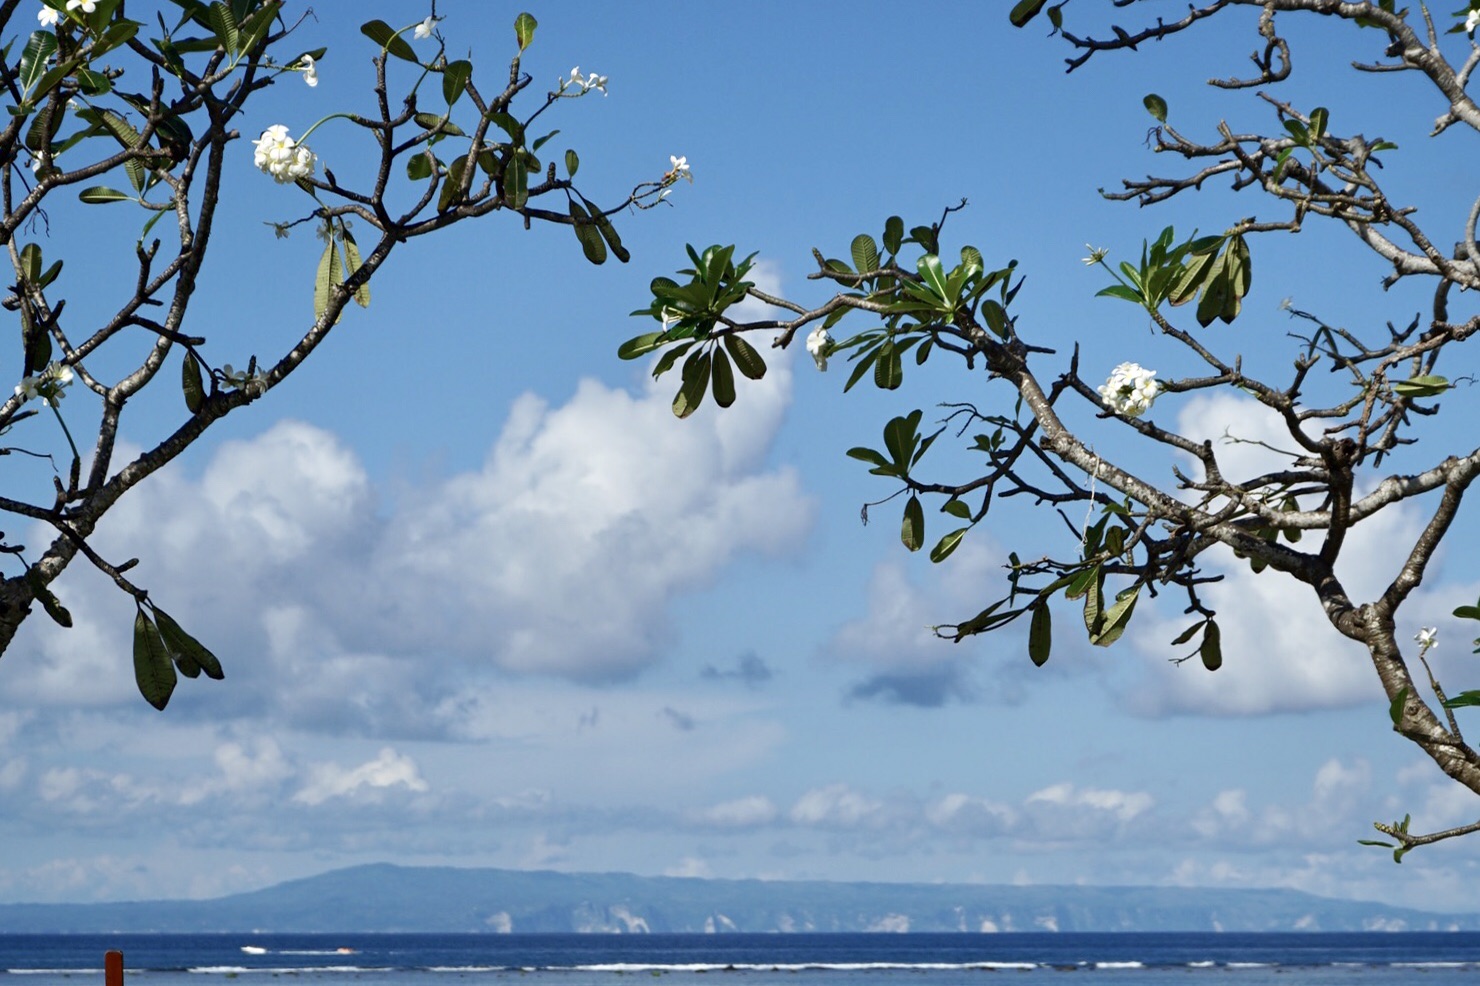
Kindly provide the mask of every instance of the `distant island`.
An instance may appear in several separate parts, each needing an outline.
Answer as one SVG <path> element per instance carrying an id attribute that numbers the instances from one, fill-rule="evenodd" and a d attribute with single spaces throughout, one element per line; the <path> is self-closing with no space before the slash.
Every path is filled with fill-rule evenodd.
<path id="1" fill-rule="evenodd" d="M 0 933 L 347 933 L 431 932 L 526 933 L 1144 932 L 1167 931 L 1285 932 L 1289 931 L 1480 931 L 1480 915 L 1439 914 L 1381 904 L 1328 899 L 1290 890 L 1250 890 L 1155 887 L 1031 886 L 728 880 L 372 864 L 342 869 L 256 891 L 213 899 L 74 904 L 0 904 Z"/>

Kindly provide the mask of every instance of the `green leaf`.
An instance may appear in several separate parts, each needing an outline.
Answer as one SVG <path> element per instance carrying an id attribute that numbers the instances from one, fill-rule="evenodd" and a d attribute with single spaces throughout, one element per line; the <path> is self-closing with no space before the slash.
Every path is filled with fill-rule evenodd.
<path id="1" fill-rule="evenodd" d="M 904 468 L 908 465 L 918 441 L 917 428 L 923 412 L 917 408 L 909 414 L 892 418 L 886 425 L 883 433 L 886 450 L 891 456 L 895 465 Z"/>
<path id="2" fill-rule="evenodd" d="M 1030 658 L 1036 666 L 1042 667 L 1049 658 L 1052 644 L 1051 613 L 1049 606 L 1042 601 L 1031 607 L 1031 618 L 1028 645 Z"/>
<path id="3" fill-rule="evenodd" d="M 855 447 L 849 449 L 845 455 L 874 465 L 876 469 L 870 471 L 882 474 L 896 475 L 897 471 L 895 466 L 881 454 L 875 450 L 865 447 Z"/>
<path id="4" fill-rule="evenodd" d="M 1480 620 L 1480 605 L 1473 606 L 1467 605 L 1458 607 L 1453 611 L 1452 615 L 1458 618 Z"/>
<path id="5" fill-rule="evenodd" d="M 1084 596 L 1099 577 L 1100 571 L 1098 566 L 1081 569 L 1071 577 L 1065 588 L 1065 597 L 1070 600 L 1074 600 Z"/>
<path id="6" fill-rule="evenodd" d="M 182 388 L 186 405 L 191 414 L 198 413 L 204 403 L 205 395 L 203 387 L 202 375 L 198 364 L 193 356 L 187 352 L 182 363 Z"/>
<path id="7" fill-rule="evenodd" d="M 31 95 L 31 89 L 46 71 L 49 61 L 57 49 L 57 37 L 52 31 L 37 31 L 32 33 L 20 57 L 18 72 L 22 93 L 27 96 Z"/>
<path id="8" fill-rule="evenodd" d="M 1451 697 L 1443 703 L 1444 707 L 1450 709 L 1480 706 L 1480 691 L 1469 690 Z"/>
<path id="9" fill-rule="evenodd" d="M 338 247 L 334 238 L 330 236 L 320 260 L 316 273 L 314 295 L 314 307 L 315 321 L 323 318 L 328 309 L 331 289 L 342 281 L 342 271 Z"/>
<path id="10" fill-rule="evenodd" d="M 450 163 L 438 196 L 438 212 L 444 212 L 451 208 L 460 197 L 462 180 L 466 169 L 467 161 L 466 157 L 458 157 Z M 523 169 L 518 170 L 523 174 Z"/>
<path id="11" fill-rule="evenodd" d="M 1207 620 L 1203 620 L 1193 624 L 1171 641 L 1171 646 L 1179 646 L 1188 642 L 1205 624 Z"/>
<path id="12" fill-rule="evenodd" d="M 435 159 L 428 150 L 408 158 L 406 168 L 408 180 L 417 181 L 427 179 L 434 173 Z"/>
<path id="13" fill-rule="evenodd" d="M 1039 13 L 1045 5 L 1048 0 L 1020 0 L 1009 13 L 1009 19 L 1011 24 L 1016 27 L 1023 27 Z"/>
<path id="14" fill-rule="evenodd" d="M 515 210 L 523 210 L 528 199 L 528 174 L 525 164 L 525 151 L 516 148 L 503 172 L 504 190 L 504 198 L 509 207 Z"/>
<path id="15" fill-rule="evenodd" d="M 1317 107 L 1309 114 L 1310 126 L 1310 134 L 1313 140 L 1318 140 L 1325 135 L 1329 118 L 1329 110 L 1324 107 Z"/>
<path id="16" fill-rule="evenodd" d="M 917 551 L 923 546 L 924 528 L 923 509 L 917 496 L 912 494 L 907 502 L 904 510 L 901 531 L 901 539 L 905 547 L 910 551 Z"/>
<path id="17" fill-rule="evenodd" d="M 1221 632 L 1215 621 L 1209 620 L 1205 629 L 1202 643 L 1199 650 L 1201 660 L 1205 668 L 1210 671 L 1217 671 L 1222 666 L 1221 637 Z"/>
<path id="18" fill-rule="evenodd" d="M 886 250 L 892 255 L 898 254 L 902 244 L 904 234 L 903 219 L 898 216 L 890 216 L 886 222 L 883 237 L 883 243 Z"/>
<path id="19" fill-rule="evenodd" d="M 161 711 L 166 707 L 177 681 L 176 672 L 159 631 L 140 608 L 135 617 L 133 655 L 136 683 L 142 695 L 152 706 Z"/>
<path id="20" fill-rule="evenodd" d="M 1130 622 L 1139 595 L 1140 587 L 1135 586 L 1118 594 L 1114 603 L 1106 610 L 1098 633 L 1092 635 L 1092 643 L 1097 646 L 1108 647 L 1119 639 Z"/>
<path id="21" fill-rule="evenodd" d="M 717 346 L 713 348 L 711 371 L 712 375 L 712 390 L 716 404 L 722 408 L 729 408 L 734 402 L 736 397 L 735 382 L 732 365 L 724 349 Z"/>
<path id="22" fill-rule="evenodd" d="M 524 12 L 518 15 L 514 25 L 519 49 L 521 53 L 531 44 L 537 25 L 537 21 L 531 14 Z"/>
<path id="23" fill-rule="evenodd" d="M 639 358 L 661 347 L 664 333 L 660 332 L 651 332 L 640 335 L 628 340 L 619 346 L 617 353 L 620 359 L 629 360 Z"/>
<path id="24" fill-rule="evenodd" d="M 679 391 L 675 397 L 672 407 L 675 415 L 681 419 L 686 418 L 695 412 L 701 404 L 709 385 L 711 361 L 708 349 L 703 348 L 696 351 L 685 363 L 682 373 L 682 383 Z"/>
<path id="25" fill-rule="evenodd" d="M 764 377 L 767 367 L 762 356 L 743 338 L 737 334 L 724 335 L 724 343 L 736 365 L 744 376 L 752 380 L 758 380 Z"/>
<path id="26" fill-rule="evenodd" d="M 1085 592 L 1085 600 L 1083 614 L 1085 627 L 1092 641 L 1098 635 L 1103 617 L 1103 573 L 1098 565 L 1093 569 L 1094 577 L 1087 586 Z"/>
<path id="27" fill-rule="evenodd" d="M 377 19 L 361 25 L 361 32 L 381 47 L 382 50 L 396 57 L 409 62 L 420 64 L 410 44 L 385 22 Z"/>
<path id="28" fill-rule="evenodd" d="M 442 84 L 443 95 L 449 107 L 453 106 L 466 91 L 466 85 L 472 74 L 473 68 L 471 62 L 464 60 L 457 60 L 447 64 L 444 70 Z"/>
<path id="29" fill-rule="evenodd" d="M 1392 385 L 1394 392 L 1403 397 L 1422 398 L 1438 396 L 1452 387 L 1446 377 L 1434 375 L 1421 375 L 1402 381 L 1396 382 Z"/>
<path id="30" fill-rule="evenodd" d="M 620 262 L 625 263 L 630 260 L 630 252 L 623 245 L 615 228 L 606 214 L 598 207 L 582 196 L 583 201 L 600 235 Z"/>
<path id="31" fill-rule="evenodd" d="M 1140 305 L 1145 305 L 1145 299 L 1142 293 L 1129 285 L 1121 284 L 1113 284 L 1097 292 L 1096 297 L 1100 296 L 1119 298 Z"/>
<path id="32" fill-rule="evenodd" d="M 90 204 L 102 204 L 123 201 L 135 201 L 135 196 L 106 186 L 93 186 L 83 190 L 79 194 L 80 201 Z"/>
<path id="33" fill-rule="evenodd" d="M 357 272 L 363 263 L 356 241 L 347 227 L 341 227 L 346 262 L 345 281 Z M 367 280 L 356 288 L 354 295 L 355 301 L 363 308 L 368 308 L 371 300 L 369 281 Z"/>
<path id="34" fill-rule="evenodd" d="M 413 121 L 431 133 L 448 136 L 466 136 L 463 130 L 443 115 L 423 112 L 414 115 Z"/>
<path id="35" fill-rule="evenodd" d="M 223 680 L 224 672 L 220 663 L 213 653 L 179 626 L 169 615 L 155 607 L 154 614 L 164 642 L 171 655 L 184 671 L 187 665 L 203 670 L 207 676 L 215 680 Z M 186 671 L 189 677 L 197 676 Z"/>
<path id="36" fill-rule="evenodd" d="M 850 252 L 856 269 L 860 273 L 872 272 L 878 269 L 880 260 L 877 246 L 873 238 L 867 234 L 860 234 L 853 239 Z"/>
<path id="37" fill-rule="evenodd" d="M 573 221 L 573 228 L 587 260 L 596 266 L 604 263 L 607 258 L 607 249 L 603 238 L 583 206 L 573 200 L 569 204 L 569 211 Z"/>
<path id="38" fill-rule="evenodd" d="M 880 349 L 878 356 L 874 363 L 874 373 L 875 383 L 878 388 L 886 390 L 895 390 L 902 384 L 903 375 L 902 362 L 899 352 L 892 343 L 885 343 Z"/>
<path id="39" fill-rule="evenodd" d="M 210 6 L 208 16 L 211 27 L 215 33 L 220 46 L 233 55 L 239 54 L 241 41 L 237 20 L 229 7 L 219 0 L 215 0 Z"/>
<path id="40" fill-rule="evenodd" d="M 1143 98 L 1143 104 L 1154 119 L 1161 123 L 1166 124 L 1168 107 L 1164 98 L 1152 92 Z"/>
<path id="41" fill-rule="evenodd" d="M 969 506 L 962 500 L 953 498 L 947 501 L 941 508 L 942 512 L 949 514 L 960 519 L 969 519 L 971 514 Z"/>
<path id="42" fill-rule="evenodd" d="M 576 151 L 572 149 L 567 149 L 564 156 L 565 165 L 569 178 L 573 179 L 578 171 L 579 165 L 579 159 Z"/>
<path id="43" fill-rule="evenodd" d="M 945 535 L 930 552 L 930 558 L 933 563 L 940 563 L 950 556 L 956 549 L 964 536 L 971 528 L 967 527 L 955 530 Z"/>
<path id="44" fill-rule="evenodd" d="M 43 259 L 42 251 L 39 245 L 35 243 L 28 243 L 20 250 L 21 272 L 27 282 L 35 284 L 39 281 Z"/>

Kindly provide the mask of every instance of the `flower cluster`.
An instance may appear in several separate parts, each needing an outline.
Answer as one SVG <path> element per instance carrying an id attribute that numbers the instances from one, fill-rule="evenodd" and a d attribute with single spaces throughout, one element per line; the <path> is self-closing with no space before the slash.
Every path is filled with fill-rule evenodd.
<path id="1" fill-rule="evenodd" d="M 306 145 L 297 144 L 288 134 L 287 127 L 281 124 L 270 126 L 254 144 L 254 165 L 270 175 L 280 184 L 305 178 L 313 174 L 317 158 Z"/>
<path id="2" fill-rule="evenodd" d="M 70 366 L 53 361 L 38 374 L 24 377 L 14 390 L 15 394 L 26 400 L 40 398 L 55 408 L 65 395 L 63 388 L 73 383 L 74 375 Z"/>
<path id="3" fill-rule="evenodd" d="M 61 19 L 61 11 L 43 2 L 42 8 L 37 12 L 37 20 L 42 27 L 57 27 Z M 91 14 L 95 12 L 97 0 L 67 0 L 65 8 L 68 13 L 77 10 L 84 14 Z"/>
<path id="4" fill-rule="evenodd" d="M 1098 388 L 1104 405 L 1113 412 L 1128 417 L 1138 417 L 1150 408 L 1158 393 L 1158 385 L 1154 379 L 1155 371 L 1145 369 L 1134 361 L 1118 364 L 1105 384 Z"/>
<path id="5" fill-rule="evenodd" d="M 605 96 L 607 92 L 606 88 L 608 77 L 599 75 L 593 72 L 584 78 L 581 74 L 578 66 L 572 68 L 569 79 L 562 78 L 559 82 L 559 93 L 563 94 L 572 89 L 576 89 L 580 91 L 571 93 L 572 96 L 578 96 L 594 89 L 601 92 Z"/>
<path id="6" fill-rule="evenodd" d="M 819 371 L 826 371 L 828 356 L 833 340 L 826 328 L 819 326 L 810 333 L 806 341 L 806 348 L 813 357 Z"/>
<path id="7" fill-rule="evenodd" d="M 254 362 L 246 371 L 236 371 L 230 363 L 221 366 L 221 372 L 224 382 L 228 387 L 244 390 L 255 384 L 263 384 L 266 380 L 265 372 L 257 371 Z"/>

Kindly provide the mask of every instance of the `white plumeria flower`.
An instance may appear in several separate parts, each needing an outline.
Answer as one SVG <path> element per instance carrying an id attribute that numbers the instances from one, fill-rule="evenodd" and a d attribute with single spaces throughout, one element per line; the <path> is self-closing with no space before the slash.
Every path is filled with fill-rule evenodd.
<path id="1" fill-rule="evenodd" d="M 420 40 L 428 38 L 432 35 L 434 28 L 435 21 L 434 17 L 429 15 L 426 19 L 415 27 L 413 34 L 415 40 Z"/>
<path id="2" fill-rule="evenodd" d="M 69 12 L 80 9 L 85 14 L 93 14 L 96 8 L 96 0 L 67 0 L 66 9 Z"/>
<path id="3" fill-rule="evenodd" d="M 1098 388 L 1103 404 L 1113 412 L 1128 417 L 1137 417 L 1149 410 L 1159 391 L 1154 370 L 1148 370 L 1133 362 L 1118 364 L 1105 384 Z"/>
<path id="4" fill-rule="evenodd" d="M 1465 23 L 1465 30 L 1470 33 L 1474 32 L 1477 26 L 1480 26 L 1480 10 L 1471 9 L 1467 15 Z"/>
<path id="5" fill-rule="evenodd" d="M 41 383 L 41 377 L 33 375 L 29 375 L 24 377 L 14 389 L 15 394 L 22 397 L 23 401 L 39 397 L 39 387 Z"/>
<path id="6" fill-rule="evenodd" d="M 585 90 L 595 89 L 601 92 L 604 96 L 607 95 L 606 85 L 608 81 L 608 77 L 599 75 L 593 72 L 589 76 L 583 84 Z"/>
<path id="7" fill-rule="evenodd" d="M 310 87 L 316 87 L 319 81 L 316 70 L 314 58 L 310 55 L 304 55 L 299 61 L 298 65 L 303 74 L 305 83 Z"/>
<path id="8" fill-rule="evenodd" d="M 58 25 L 61 15 L 60 11 L 50 6 L 43 5 L 36 15 L 41 26 L 54 28 Z"/>
<path id="9" fill-rule="evenodd" d="M 39 398 L 55 408 L 65 396 L 64 389 L 74 381 L 74 373 L 70 366 L 53 361 L 38 374 L 24 377 L 14 392 L 25 400 Z"/>
<path id="10" fill-rule="evenodd" d="M 819 371 L 827 371 L 828 352 L 833 340 L 826 328 L 818 325 L 808 336 L 806 342 L 806 348 L 813 358 Z"/>
<path id="11" fill-rule="evenodd" d="M 289 136 L 286 125 L 271 125 L 254 144 L 254 165 L 269 174 L 280 184 L 312 176 L 317 158 L 307 146 L 298 144 Z"/>
<path id="12" fill-rule="evenodd" d="M 1082 262 L 1088 266 L 1092 266 L 1101 262 L 1108 254 L 1108 248 L 1096 248 L 1086 243 L 1086 248 L 1090 251 L 1088 256 L 1082 258 Z"/>
<path id="13" fill-rule="evenodd" d="M 1437 646 L 1437 628 L 1433 627 L 1422 627 L 1417 635 L 1413 639 L 1419 644 L 1421 651 L 1426 651 Z"/>

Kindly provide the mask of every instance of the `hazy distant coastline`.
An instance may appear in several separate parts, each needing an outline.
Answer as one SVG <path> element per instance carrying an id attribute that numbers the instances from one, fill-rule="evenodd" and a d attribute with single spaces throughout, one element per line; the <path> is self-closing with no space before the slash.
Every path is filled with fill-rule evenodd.
<path id="1" fill-rule="evenodd" d="M 1480 914 L 1438 914 L 1375 903 L 1332 900 L 1294 891 L 1140 887 L 1033 886 L 755 881 L 479 869 L 404 867 L 380 864 L 343 869 L 247 893 L 200 901 L 150 901 L 86 904 L 0 904 L 0 933 L 411 932 L 570 933 L 883 932 L 1412 931 L 1480 931 Z"/>

